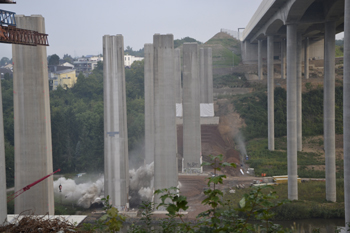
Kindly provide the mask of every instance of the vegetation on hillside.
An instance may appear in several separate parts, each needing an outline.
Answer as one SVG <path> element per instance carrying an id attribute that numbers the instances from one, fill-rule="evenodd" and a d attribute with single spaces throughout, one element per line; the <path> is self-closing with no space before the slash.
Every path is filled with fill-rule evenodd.
<path id="1" fill-rule="evenodd" d="M 180 46 L 184 43 L 197 42 L 198 44 L 202 44 L 202 42 L 196 40 L 196 39 L 189 37 L 184 37 L 186 38 L 179 39 L 175 39 L 174 42 L 174 48 L 178 48 Z"/>
<path id="2" fill-rule="evenodd" d="M 236 110 L 245 121 L 247 125 L 241 130 L 247 141 L 256 138 L 267 138 L 267 97 L 266 90 L 262 89 L 255 92 L 237 97 L 233 97 L 233 103 Z M 323 89 L 318 88 L 302 94 L 302 121 L 303 136 L 323 135 Z M 286 122 L 287 117 L 286 112 L 286 90 L 280 87 L 276 87 L 274 93 L 274 103 L 275 131 L 275 136 L 278 137 L 286 136 L 286 131 L 287 127 Z M 343 134 L 343 117 L 342 113 L 343 109 L 343 90 L 342 86 L 337 86 L 335 92 L 335 118 L 336 134 Z"/>
<path id="3" fill-rule="evenodd" d="M 239 40 L 236 39 L 231 36 L 226 34 L 222 32 L 217 34 L 205 43 L 205 46 L 211 47 L 213 52 L 213 67 L 218 68 L 226 68 L 238 65 L 241 61 L 240 53 L 240 44 Z"/>

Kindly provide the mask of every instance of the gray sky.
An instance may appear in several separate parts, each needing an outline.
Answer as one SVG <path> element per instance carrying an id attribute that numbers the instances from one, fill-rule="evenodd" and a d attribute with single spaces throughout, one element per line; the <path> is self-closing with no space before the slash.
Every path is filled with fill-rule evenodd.
<path id="1" fill-rule="evenodd" d="M 124 46 L 130 46 L 135 50 L 141 49 L 145 43 L 152 43 L 154 33 L 172 33 L 177 40 L 189 36 L 202 42 L 206 42 L 223 28 L 237 31 L 238 27 L 245 27 L 258 7 L 262 0 L 178 0 L 174 1 L 164 0 L 137 0 L 131 1 L 109 0 L 16 0 L 17 4 L 0 4 L 1 9 L 25 15 L 40 14 L 45 18 L 46 28 L 50 45 L 47 50 L 48 55 L 57 54 L 62 58 L 65 53 L 72 56 L 93 55 L 102 53 L 102 36 L 107 34 L 111 35 L 120 34 L 124 35 Z M 11 45 L 5 44 L 0 44 L 0 57 L 12 57 Z"/>

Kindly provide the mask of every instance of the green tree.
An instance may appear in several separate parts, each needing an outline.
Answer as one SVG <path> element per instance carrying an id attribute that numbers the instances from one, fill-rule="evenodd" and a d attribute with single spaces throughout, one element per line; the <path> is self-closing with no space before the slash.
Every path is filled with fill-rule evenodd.
<path id="1" fill-rule="evenodd" d="M 2 57 L 0 61 L 0 66 L 4 66 L 8 64 L 9 64 L 10 60 L 10 59 L 6 57 Z"/>
<path id="2" fill-rule="evenodd" d="M 54 54 L 49 57 L 48 65 L 59 65 L 59 61 L 60 59 L 58 55 L 56 54 Z"/>

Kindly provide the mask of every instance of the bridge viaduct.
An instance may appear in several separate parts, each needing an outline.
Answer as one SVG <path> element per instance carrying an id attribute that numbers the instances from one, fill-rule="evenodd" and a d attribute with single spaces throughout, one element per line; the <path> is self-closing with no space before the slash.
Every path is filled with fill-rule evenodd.
<path id="1" fill-rule="evenodd" d="M 274 150 L 274 66 L 276 57 L 281 59 L 281 77 L 287 79 L 287 146 L 288 168 L 288 198 L 292 200 L 298 200 L 297 171 L 297 151 L 302 151 L 302 78 L 308 78 L 309 74 L 308 70 L 309 66 L 308 62 L 311 57 L 324 58 L 324 143 L 326 167 L 326 200 L 336 202 L 335 134 L 335 34 L 344 31 L 344 74 L 343 78 L 344 94 L 343 106 L 344 132 L 344 178 L 345 208 L 346 222 L 350 222 L 350 147 L 348 143 L 350 139 L 350 1 L 345 0 L 263 0 L 261 4 L 243 32 L 242 43 L 242 54 L 244 63 L 257 62 L 259 79 L 263 79 L 262 72 L 263 55 L 267 57 L 268 112 L 268 150 Z M 304 62 L 304 70 L 301 69 Z"/>

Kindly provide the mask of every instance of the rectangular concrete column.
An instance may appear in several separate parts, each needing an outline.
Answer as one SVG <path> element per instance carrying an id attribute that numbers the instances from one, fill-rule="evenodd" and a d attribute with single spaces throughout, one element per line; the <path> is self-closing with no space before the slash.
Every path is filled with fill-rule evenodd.
<path id="1" fill-rule="evenodd" d="M 304 45 L 304 75 L 305 79 L 309 79 L 309 38 L 307 38 L 309 37 L 305 38 Z"/>
<path id="2" fill-rule="evenodd" d="M 344 56 L 343 91 L 343 119 L 344 119 L 343 123 L 343 127 L 344 139 L 343 137 L 344 145 L 344 195 L 345 217 L 345 225 L 350 222 L 350 142 L 350 124 L 350 2 L 345 0 L 344 21 Z M 346 227 L 346 231 L 350 229 L 350 227 Z"/>
<path id="3" fill-rule="evenodd" d="M 288 24 L 287 27 L 287 146 L 288 180 L 288 199 L 293 200 L 297 200 L 298 198 L 297 167 L 297 66 L 296 68 L 297 60 L 297 24 Z"/>
<path id="4" fill-rule="evenodd" d="M 19 190 L 47 175 L 53 172 L 52 155 L 50 108 L 48 78 L 46 46 L 39 46 L 12 45 L 12 49 L 14 68 L 13 78 L 14 106 L 15 166 L 15 190 Z M 54 214 L 53 178 L 51 176 L 33 187 L 19 196 L 15 200 L 15 213 L 18 214 L 26 210 L 34 211 L 35 214 Z M 39 15 L 26 16 L 20 15 L 16 15 L 17 27 L 37 31 L 41 33 L 45 33 L 45 22 L 43 17 Z"/>
<path id="5" fill-rule="evenodd" d="M 1 80 L 0 81 L 0 225 L 2 224 L 7 217 L 7 203 L 6 182 L 6 171 L 5 154 L 4 133 L 3 116 L 2 99 Z"/>
<path id="6" fill-rule="evenodd" d="M 281 40 L 281 79 L 285 79 L 286 77 L 285 73 L 286 73 L 285 69 L 286 65 L 286 41 L 283 37 Z"/>
<path id="7" fill-rule="evenodd" d="M 181 52 L 179 48 L 178 48 L 174 50 L 174 62 L 175 82 L 175 93 L 176 103 L 182 103 L 182 93 L 181 76 L 181 56 L 180 52 Z"/>
<path id="8" fill-rule="evenodd" d="M 263 78 L 263 66 L 262 51 L 262 40 L 258 40 L 258 74 L 259 80 L 262 80 Z"/>
<path id="9" fill-rule="evenodd" d="M 299 32 L 297 35 L 297 149 L 298 151 L 302 151 L 302 56 L 303 52 L 302 45 L 302 36 Z"/>
<path id="10" fill-rule="evenodd" d="M 173 35 L 169 34 L 165 35 L 155 34 L 153 38 L 154 54 L 154 103 L 155 141 L 155 152 L 154 171 L 155 169 L 154 185 L 155 189 L 161 189 L 175 187 L 178 185 L 177 159 L 176 154 L 177 141 L 176 136 L 175 95 L 174 60 L 174 50 Z M 156 202 L 159 202 L 156 197 Z"/>
<path id="11" fill-rule="evenodd" d="M 201 169 L 200 156 L 201 158 L 201 137 L 200 114 L 200 91 L 198 88 L 200 81 L 199 82 L 198 61 L 198 47 L 197 43 L 184 43 L 183 46 L 183 116 L 183 152 L 184 164 L 183 173 L 200 173 Z"/>
<path id="12" fill-rule="evenodd" d="M 204 56 L 205 68 L 206 70 L 205 75 L 207 80 L 208 86 L 208 98 L 206 103 L 213 103 L 213 83 L 212 58 L 212 48 L 210 48 L 206 47 L 205 49 L 204 47 Z"/>
<path id="13" fill-rule="evenodd" d="M 206 69 L 205 54 L 205 50 L 204 48 L 200 48 L 199 51 L 199 69 L 200 87 L 200 103 L 208 103 L 208 80 L 206 77 Z"/>
<path id="14" fill-rule="evenodd" d="M 145 164 L 149 164 L 154 162 L 154 136 L 155 138 L 154 131 L 154 83 L 153 60 L 153 44 L 144 44 L 144 82 L 145 104 L 145 160 Z"/>
<path id="15" fill-rule="evenodd" d="M 126 106 L 125 81 L 124 58 L 124 44 L 122 35 L 112 36 L 108 35 L 103 36 L 104 80 L 104 153 L 105 163 L 104 180 L 105 196 L 109 195 L 112 205 L 120 210 L 127 206 L 128 200 L 129 166 L 128 165 L 128 142 L 127 129 Z"/>
<path id="16" fill-rule="evenodd" d="M 274 151 L 275 147 L 274 140 L 274 36 L 270 34 L 267 38 L 267 86 L 268 104 L 267 109 L 268 107 L 268 149 L 272 151 Z"/>
<path id="17" fill-rule="evenodd" d="M 325 31 L 324 64 L 324 147 L 325 153 L 326 175 L 326 200 L 334 202 L 336 201 L 336 178 L 335 143 L 335 38 L 336 30 L 335 21 L 325 22 Z"/>

